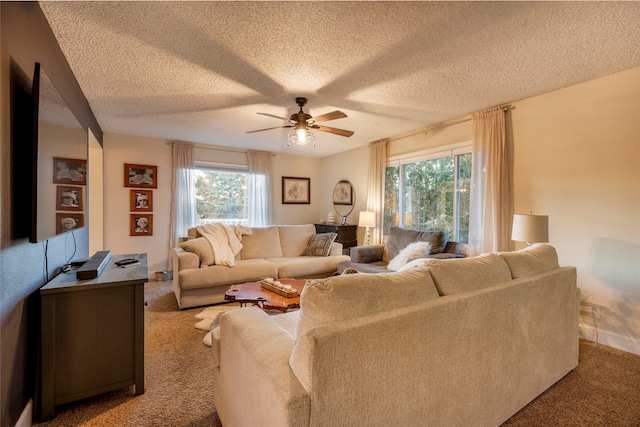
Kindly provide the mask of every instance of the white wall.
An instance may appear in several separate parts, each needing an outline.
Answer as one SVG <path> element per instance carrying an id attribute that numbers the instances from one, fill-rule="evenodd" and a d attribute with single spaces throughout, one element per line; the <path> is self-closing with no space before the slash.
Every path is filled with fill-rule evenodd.
<path id="1" fill-rule="evenodd" d="M 576 266 L 583 300 L 601 307 L 599 340 L 606 344 L 640 354 L 640 67 L 515 103 L 513 112 L 515 213 L 549 214 L 550 242 L 558 251 L 561 264 Z M 591 325 L 592 320 L 583 318 L 582 322 Z"/>

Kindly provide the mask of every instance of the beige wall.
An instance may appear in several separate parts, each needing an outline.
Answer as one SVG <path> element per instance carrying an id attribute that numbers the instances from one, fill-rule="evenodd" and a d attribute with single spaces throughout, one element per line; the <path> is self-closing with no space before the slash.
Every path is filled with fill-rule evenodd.
<path id="1" fill-rule="evenodd" d="M 325 218 L 329 212 L 335 212 L 332 200 L 333 192 L 335 185 L 341 180 L 347 180 L 351 182 L 354 191 L 355 199 L 353 210 L 347 217 L 347 224 L 358 224 L 359 212 L 366 210 L 366 205 L 367 185 L 370 153 L 368 145 L 347 151 L 336 155 L 330 156 L 320 159 L 321 179 L 321 183 L 320 204 L 318 214 L 318 219 Z M 364 228 L 358 228 L 358 241 L 362 244 L 364 240 Z"/>
<path id="2" fill-rule="evenodd" d="M 601 307 L 601 318 L 598 322 L 600 342 L 640 354 L 640 67 L 630 70 L 518 102 L 513 104 L 515 211 L 549 215 L 549 242 L 557 248 L 561 264 L 576 266 L 583 300 Z M 583 329 L 591 335 L 592 320 L 582 317 Z"/>
<path id="3" fill-rule="evenodd" d="M 167 269 L 166 262 L 169 251 L 170 188 L 171 150 L 165 140 L 110 134 L 104 134 L 103 146 L 104 154 L 104 248 L 115 254 L 148 253 L 148 268 L 151 273 Z M 130 208 L 129 200 L 131 187 L 124 187 L 124 163 L 158 166 L 158 188 L 153 190 L 153 236 L 130 236 Z"/>

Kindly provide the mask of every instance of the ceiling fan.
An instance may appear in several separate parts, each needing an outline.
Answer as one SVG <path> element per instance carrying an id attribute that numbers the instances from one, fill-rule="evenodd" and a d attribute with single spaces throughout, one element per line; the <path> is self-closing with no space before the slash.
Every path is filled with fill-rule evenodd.
<path id="1" fill-rule="evenodd" d="M 298 97 L 294 100 L 300 108 L 299 112 L 293 114 L 288 118 L 282 117 L 267 113 L 256 113 L 258 114 L 288 121 L 291 124 L 250 131 L 246 133 L 252 133 L 281 128 L 295 128 L 289 133 L 288 140 L 288 146 L 292 143 L 303 145 L 311 143 L 315 148 L 315 136 L 309 129 L 314 129 L 346 137 L 352 136 L 355 132 L 316 124 L 323 122 L 347 117 L 346 114 L 338 110 L 315 117 L 303 112 L 302 108 L 307 102 L 307 98 L 303 97 Z"/>

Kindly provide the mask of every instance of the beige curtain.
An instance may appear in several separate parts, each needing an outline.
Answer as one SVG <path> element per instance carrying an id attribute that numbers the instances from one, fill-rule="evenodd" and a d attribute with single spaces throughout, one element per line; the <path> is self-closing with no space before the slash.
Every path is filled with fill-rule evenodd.
<path id="1" fill-rule="evenodd" d="M 248 151 L 247 154 L 249 169 L 248 196 L 248 226 L 253 227 L 265 227 L 271 224 L 271 194 L 272 154 L 267 152 Z"/>
<path id="2" fill-rule="evenodd" d="M 196 196 L 195 198 L 195 179 L 193 171 L 195 167 L 194 150 L 194 144 L 187 142 L 180 142 L 174 141 L 169 144 L 172 146 L 172 173 L 171 216 L 169 240 L 169 255 L 167 261 L 167 271 L 172 270 L 173 250 L 177 245 L 179 237 L 186 237 L 188 228 L 197 226 Z"/>
<path id="3" fill-rule="evenodd" d="M 370 244 L 380 244 L 383 240 L 382 226 L 383 222 L 384 206 L 384 183 L 387 155 L 387 140 L 382 140 L 370 144 L 370 161 L 368 182 L 367 195 L 367 211 L 375 212 L 376 221 L 376 225 L 371 232 Z"/>
<path id="4" fill-rule="evenodd" d="M 510 237 L 509 232 L 513 208 L 512 203 L 511 167 L 510 162 L 512 157 L 507 139 L 505 110 L 500 107 L 472 114 L 472 167 L 469 242 L 468 255 L 473 256 L 483 253 L 509 250 Z"/>

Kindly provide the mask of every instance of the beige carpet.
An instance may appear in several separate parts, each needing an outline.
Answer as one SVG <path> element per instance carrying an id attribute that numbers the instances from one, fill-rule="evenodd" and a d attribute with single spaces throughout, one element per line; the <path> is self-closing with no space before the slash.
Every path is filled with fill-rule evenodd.
<path id="1" fill-rule="evenodd" d="M 59 407 L 56 419 L 38 426 L 105 426 L 159 426 L 193 427 L 200 426 L 217 427 L 221 426 L 215 410 L 212 392 L 211 349 L 203 344 L 203 330 L 194 327 L 203 308 L 179 311 L 169 282 L 151 282 L 145 285 L 145 300 L 149 303 L 145 310 L 145 394 L 135 397 L 127 389 Z M 593 343 L 581 341 L 579 366 L 509 420 L 502 426 L 511 427 L 583 426 L 596 427 L 640 427 L 640 357 L 601 345 L 594 348 Z"/>

